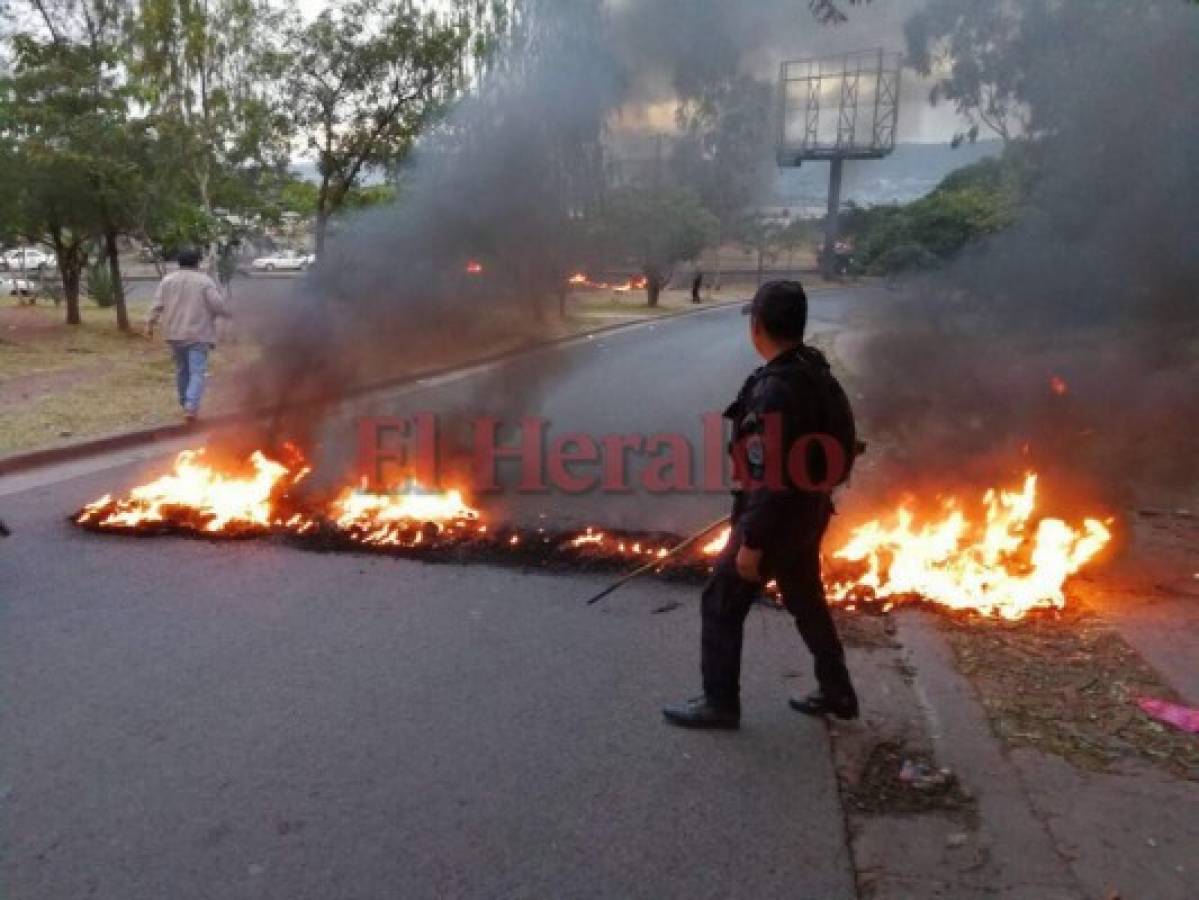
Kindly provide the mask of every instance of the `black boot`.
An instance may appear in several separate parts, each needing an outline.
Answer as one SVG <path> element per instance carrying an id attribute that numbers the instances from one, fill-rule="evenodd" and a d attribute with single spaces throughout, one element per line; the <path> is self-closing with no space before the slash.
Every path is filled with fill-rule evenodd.
<path id="1" fill-rule="evenodd" d="M 705 695 L 689 701 L 664 707 L 662 711 L 666 720 L 672 724 L 682 727 L 701 729 L 717 729 L 734 730 L 739 728 L 740 711 L 738 706 L 712 703 Z"/>
<path id="2" fill-rule="evenodd" d="M 820 717 L 831 715 L 841 719 L 849 720 L 859 718 L 859 706 L 857 698 L 853 693 L 835 694 L 826 694 L 823 690 L 818 690 L 802 700 L 792 698 L 789 702 L 792 709 L 807 715 Z"/>

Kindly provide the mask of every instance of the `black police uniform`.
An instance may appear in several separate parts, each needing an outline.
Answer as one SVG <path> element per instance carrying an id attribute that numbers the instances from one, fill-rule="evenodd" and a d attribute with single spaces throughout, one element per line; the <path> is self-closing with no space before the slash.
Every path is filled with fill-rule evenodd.
<path id="1" fill-rule="evenodd" d="M 735 558 L 741 546 L 763 551 L 761 573 L 765 581 L 776 580 L 784 603 L 794 617 L 801 636 L 815 660 L 815 675 L 824 695 L 856 703 L 842 647 L 826 601 L 820 570 L 820 545 L 833 510 L 829 491 L 801 490 L 788 478 L 786 456 L 797 438 L 819 432 L 819 411 L 810 386 L 812 367 L 829 365 L 816 349 L 802 345 L 775 358 L 749 376 L 733 404 L 723 414 L 733 422 L 734 475 L 750 479 L 735 489 L 731 535 L 702 596 L 702 676 L 707 702 L 724 709 L 739 710 L 739 687 L 744 621 L 762 586 L 743 580 L 736 570 Z M 822 481 L 822 457 L 807 460 L 813 484 Z M 780 440 L 771 440 L 772 427 L 766 424 L 774 416 Z M 783 480 L 769 483 L 772 466 Z"/>

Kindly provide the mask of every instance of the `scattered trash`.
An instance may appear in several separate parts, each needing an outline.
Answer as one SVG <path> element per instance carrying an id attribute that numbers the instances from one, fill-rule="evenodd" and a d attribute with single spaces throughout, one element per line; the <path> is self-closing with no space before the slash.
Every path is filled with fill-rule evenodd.
<path id="1" fill-rule="evenodd" d="M 924 789 L 945 784 L 952 775 L 951 769 L 935 769 L 927 764 L 904 760 L 898 777 L 901 781 L 920 789 Z"/>
<path id="2" fill-rule="evenodd" d="M 857 778 L 847 786 L 846 798 L 851 808 L 860 813 L 897 814 L 970 809 L 974 803 L 951 770 L 937 767 L 928 748 L 907 746 L 896 741 L 882 741 L 872 747 Z"/>
<path id="3" fill-rule="evenodd" d="M 960 847 L 965 845 L 969 839 L 969 835 L 963 832 L 947 835 L 946 844 L 950 847 Z"/>
<path id="4" fill-rule="evenodd" d="M 652 610 L 652 614 L 661 614 L 670 612 L 678 608 L 682 605 L 679 601 L 672 600 Z"/>
<path id="5" fill-rule="evenodd" d="M 1148 716 L 1187 732 L 1199 734 L 1199 709 L 1184 706 L 1155 698 L 1139 697 L 1135 702 Z"/>

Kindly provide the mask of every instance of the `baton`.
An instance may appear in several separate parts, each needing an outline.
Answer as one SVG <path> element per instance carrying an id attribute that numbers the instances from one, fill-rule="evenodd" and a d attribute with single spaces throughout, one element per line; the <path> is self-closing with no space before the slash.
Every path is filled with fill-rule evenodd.
<path id="1" fill-rule="evenodd" d="M 593 605 L 629 582 L 661 566 L 664 562 L 690 546 L 712 531 L 728 522 L 729 516 L 724 516 L 687 538 L 663 555 L 656 558 L 619 579 L 588 600 L 585 605 Z"/>

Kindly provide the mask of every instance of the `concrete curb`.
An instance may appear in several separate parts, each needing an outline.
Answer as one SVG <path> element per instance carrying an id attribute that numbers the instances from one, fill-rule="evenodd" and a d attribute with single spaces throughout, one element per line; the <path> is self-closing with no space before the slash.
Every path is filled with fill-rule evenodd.
<path id="1" fill-rule="evenodd" d="M 62 445 L 0 457 L 0 477 L 56 464 L 78 460 L 111 452 L 210 432 L 258 419 L 282 411 L 278 406 L 227 413 L 204 419 L 202 430 L 182 424 L 166 425 L 102 436 Z M 506 361 L 529 353 L 591 339 L 597 336 L 644 327 L 664 321 L 707 313 L 744 303 L 744 299 L 705 303 L 696 309 L 685 309 L 670 313 L 600 326 L 574 334 L 528 344 L 486 356 L 432 369 L 424 370 L 362 385 L 333 399 L 346 401 L 360 398 L 379 391 L 388 390 L 478 367 Z"/>

